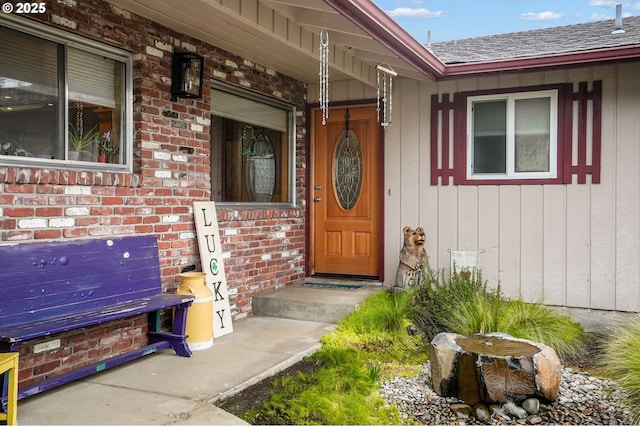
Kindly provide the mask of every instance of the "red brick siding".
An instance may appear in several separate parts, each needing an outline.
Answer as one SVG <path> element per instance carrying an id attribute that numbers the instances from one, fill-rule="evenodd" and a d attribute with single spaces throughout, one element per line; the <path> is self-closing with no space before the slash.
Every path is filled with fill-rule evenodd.
<path id="1" fill-rule="evenodd" d="M 173 48 L 196 51 L 205 57 L 205 82 L 211 79 L 224 80 L 294 104 L 297 108 L 296 163 L 296 203 L 302 207 L 280 208 L 217 208 L 223 248 L 227 255 L 225 262 L 233 317 L 238 318 L 251 315 L 251 296 L 257 293 L 300 282 L 304 276 L 305 252 L 306 144 L 305 85 L 301 82 L 260 65 L 132 14 L 100 0 L 47 2 L 47 13 L 27 18 L 132 52 L 134 105 L 133 110 L 133 173 L 63 170 L 0 166 L 0 236 L 3 241 L 57 240 L 131 234 L 152 234 L 158 237 L 164 289 L 171 291 L 177 287 L 179 272 L 194 265 L 199 269 L 199 258 L 191 205 L 196 200 L 210 200 L 210 88 L 205 84 L 202 99 L 170 101 L 170 68 Z M 35 363 L 34 358 L 44 362 L 39 370 L 20 371 L 24 382 L 72 367 L 74 359 L 80 365 L 87 361 L 83 355 L 73 355 L 66 346 L 51 356 L 25 354 L 24 365 Z M 87 338 L 85 345 L 95 341 L 74 332 L 58 336 L 64 341 Z M 106 352 L 129 344 L 117 338 L 117 343 Z M 96 354 L 89 352 L 88 357 L 93 359 Z"/>
<path id="2" fill-rule="evenodd" d="M 147 319 L 146 314 L 110 323 L 82 329 L 30 341 L 21 345 L 20 349 L 19 386 L 22 387 L 37 383 L 45 379 L 54 377 L 72 370 L 81 368 L 95 362 L 106 359 L 112 356 L 123 354 L 146 346 Z M 37 346 L 46 342 L 54 342 L 59 339 L 60 343 L 58 348 L 36 351 Z"/>
<path id="3" fill-rule="evenodd" d="M 224 210 L 218 211 L 218 215 L 223 251 L 229 255 L 225 260 L 225 266 L 228 282 L 234 283 L 229 287 L 232 311 L 239 316 L 247 316 L 251 311 L 251 296 L 303 281 L 305 270 L 305 228 L 303 211 L 296 209 L 264 210 Z"/>

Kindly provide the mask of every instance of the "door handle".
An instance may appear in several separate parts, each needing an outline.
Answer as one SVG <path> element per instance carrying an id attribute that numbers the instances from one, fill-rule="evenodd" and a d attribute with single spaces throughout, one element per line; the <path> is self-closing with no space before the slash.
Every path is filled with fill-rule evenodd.
<path id="1" fill-rule="evenodd" d="M 313 200 L 315 202 L 319 202 L 321 201 L 321 197 L 314 197 Z"/>

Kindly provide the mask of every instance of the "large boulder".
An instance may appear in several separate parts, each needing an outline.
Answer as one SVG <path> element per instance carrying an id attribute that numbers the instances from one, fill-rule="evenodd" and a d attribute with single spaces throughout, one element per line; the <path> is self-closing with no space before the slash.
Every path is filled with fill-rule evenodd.
<path id="1" fill-rule="evenodd" d="M 558 396 L 561 380 L 562 366 L 554 349 L 541 343 L 517 338 L 501 333 L 480 334 L 468 337 L 453 333 L 441 333 L 434 337 L 429 346 L 429 352 L 433 389 L 438 395 L 455 397 L 469 404 L 481 402 L 491 403 L 520 402 L 530 397 L 537 397 L 552 401 Z"/>

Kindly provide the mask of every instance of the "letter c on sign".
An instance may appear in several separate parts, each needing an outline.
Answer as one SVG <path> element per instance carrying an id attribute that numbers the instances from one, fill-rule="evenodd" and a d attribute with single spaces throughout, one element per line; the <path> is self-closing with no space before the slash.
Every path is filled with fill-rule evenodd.
<path id="1" fill-rule="evenodd" d="M 217 275 L 219 271 L 217 259 L 213 258 L 210 261 L 210 270 L 213 275 Z"/>

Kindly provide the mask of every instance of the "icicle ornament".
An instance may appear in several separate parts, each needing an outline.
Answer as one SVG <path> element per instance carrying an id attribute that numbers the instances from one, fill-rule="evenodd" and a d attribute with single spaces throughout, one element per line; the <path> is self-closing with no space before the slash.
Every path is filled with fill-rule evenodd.
<path id="1" fill-rule="evenodd" d="M 381 126 L 386 127 L 391 125 L 393 101 L 393 78 L 397 76 L 397 73 L 388 65 L 376 65 L 377 75 L 377 114 L 378 122 L 380 122 Z M 381 119 L 381 114 L 382 116 L 382 122 Z"/>
<path id="2" fill-rule="evenodd" d="M 319 102 L 322 113 L 322 124 L 325 125 L 328 117 L 329 105 L 329 91 L 328 87 L 329 83 L 329 35 L 326 29 L 321 29 L 319 36 L 319 57 L 320 61 L 319 82 Z"/>

